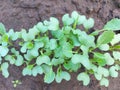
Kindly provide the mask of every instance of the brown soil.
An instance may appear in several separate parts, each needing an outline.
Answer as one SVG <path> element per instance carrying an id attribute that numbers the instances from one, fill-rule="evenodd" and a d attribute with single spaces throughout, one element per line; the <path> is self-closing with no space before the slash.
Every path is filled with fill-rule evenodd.
<path id="1" fill-rule="evenodd" d="M 27 29 L 31 27 L 38 22 L 47 19 L 49 19 L 49 17 L 53 16 L 58 18 L 61 19 L 61 16 L 66 13 L 70 13 L 75 10 L 76 10 L 82 14 L 86 15 L 88 17 L 93 17 L 95 20 L 95 29 L 101 29 L 104 24 L 105 23 L 112 18 L 120 18 L 120 0 L 0 0 L 0 22 L 3 22 L 8 30 L 11 28 L 15 29 L 16 31 L 20 31 L 22 27 L 23 28 Z M 98 82 L 92 78 L 90 85 L 86 86 L 86 87 L 82 85 L 82 83 L 77 81 L 76 78 L 76 73 L 73 73 L 72 76 L 72 80 L 68 82 L 64 81 L 62 83 L 58 84 L 54 82 L 54 83 L 48 85 L 43 82 L 43 76 L 31 77 L 28 76 L 24 77 L 21 74 L 21 70 L 23 70 L 19 67 L 11 66 L 9 70 L 10 72 L 10 77 L 6 79 L 0 74 L 0 90 L 120 90 L 120 79 L 118 78 L 116 79 L 110 78 L 110 84 L 108 88 L 102 87 L 99 86 L 99 82 Z M 21 80 L 22 84 L 17 86 L 17 88 L 13 88 L 13 84 L 10 82 L 13 80 L 17 80 L 15 79 Z"/>

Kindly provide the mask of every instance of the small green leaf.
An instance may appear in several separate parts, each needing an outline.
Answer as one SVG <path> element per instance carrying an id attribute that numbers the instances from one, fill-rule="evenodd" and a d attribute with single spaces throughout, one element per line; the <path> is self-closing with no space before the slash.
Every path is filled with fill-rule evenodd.
<path id="1" fill-rule="evenodd" d="M 31 68 L 25 67 L 22 72 L 23 76 L 30 75 L 32 75 L 32 72 Z"/>
<path id="2" fill-rule="evenodd" d="M 36 64 L 39 65 L 44 64 L 42 63 L 49 64 L 50 62 L 50 58 L 48 56 L 44 55 L 43 56 L 39 56 L 36 61 Z"/>
<path id="3" fill-rule="evenodd" d="M 7 55 L 6 57 L 5 55 L 5 60 L 9 61 L 11 63 L 9 64 L 14 64 L 15 62 L 15 58 L 11 55 Z"/>
<path id="4" fill-rule="evenodd" d="M 64 55 L 69 58 L 72 57 L 73 53 L 72 55 L 72 45 L 69 43 L 67 42 L 63 44 L 62 49 Z"/>
<path id="5" fill-rule="evenodd" d="M 103 44 L 99 46 L 99 49 L 103 51 L 108 51 L 110 47 L 109 46 L 108 44 Z"/>
<path id="6" fill-rule="evenodd" d="M 0 33 L 2 36 L 5 32 L 6 34 L 6 30 L 5 27 L 1 22 L 0 24 Z"/>
<path id="7" fill-rule="evenodd" d="M 116 34 L 115 36 L 114 34 L 114 37 L 110 43 L 112 44 L 112 46 L 120 42 L 120 34 Z"/>
<path id="8" fill-rule="evenodd" d="M 52 31 L 59 30 L 59 23 L 58 19 L 57 19 L 53 17 L 51 17 L 50 20 L 48 27 L 48 29 Z"/>
<path id="9" fill-rule="evenodd" d="M 120 60 L 120 52 L 118 51 L 113 51 L 113 56 L 115 60 Z"/>
<path id="10" fill-rule="evenodd" d="M 0 52 L 1 50 L 0 55 L 1 56 L 3 57 L 6 56 L 9 51 L 10 50 L 6 47 L 2 46 L 0 46 Z"/>
<path id="11" fill-rule="evenodd" d="M 90 82 L 90 78 L 88 74 L 84 72 L 80 73 L 77 77 L 77 80 L 82 81 L 83 81 L 83 85 L 87 86 Z"/>
<path id="12" fill-rule="evenodd" d="M 16 66 L 21 66 L 24 62 L 23 57 L 20 55 L 18 55 L 16 60 L 15 63 Z"/>
<path id="13" fill-rule="evenodd" d="M 64 80 L 69 81 L 71 77 L 69 73 L 65 71 L 59 71 L 61 72 L 57 72 L 57 74 L 55 78 L 56 82 L 59 83 L 63 80 L 61 79 L 66 79 Z"/>
<path id="14" fill-rule="evenodd" d="M 85 68 L 90 69 L 91 68 L 91 64 L 88 58 L 88 56 L 78 54 L 74 54 L 71 59 L 72 61 L 72 63 L 77 64 L 77 63 L 81 63 Z"/>
<path id="15" fill-rule="evenodd" d="M 8 70 L 9 64 L 7 62 L 4 62 L 4 64 L 3 62 L 1 66 L 2 74 L 5 78 L 7 78 L 9 77 L 9 73 Z"/>
<path id="16" fill-rule="evenodd" d="M 118 72 L 116 70 L 118 69 L 114 66 L 112 66 L 111 68 L 110 66 L 109 73 L 110 71 L 110 76 L 114 77 L 118 77 Z"/>
<path id="17" fill-rule="evenodd" d="M 108 69 L 107 69 L 103 67 L 99 66 L 98 69 L 97 73 L 103 75 L 104 77 L 108 77 L 109 76 L 109 72 Z"/>
<path id="18" fill-rule="evenodd" d="M 100 82 L 100 85 L 103 86 L 108 87 L 109 83 L 108 79 L 104 78 L 102 78 Z"/>
<path id="19" fill-rule="evenodd" d="M 89 29 L 93 27 L 94 25 L 94 19 L 90 18 L 88 20 L 86 19 L 83 24 L 84 28 L 88 30 Z"/>
<path id="20" fill-rule="evenodd" d="M 48 84 L 54 81 L 55 77 L 55 73 L 53 72 L 52 67 L 48 73 L 45 73 L 44 80 L 44 82 L 48 83 Z"/>
<path id="21" fill-rule="evenodd" d="M 69 14 L 65 14 L 62 18 L 62 21 L 65 26 L 73 24 L 74 20 L 74 19 L 69 17 Z"/>
<path id="22" fill-rule="evenodd" d="M 48 27 L 42 24 L 44 23 L 40 22 L 36 25 L 36 26 L 40 32 L 45 33 L 48 29 Z"/>
<path id="23" fill-rule="evenodd" d="M 70 62 L 64 63 L 64 68 L 67 70 L 78 72 L 77 71 L 79 68 L 80 70 L 81 64 L 73 64 L 72 61 L 68 61 Z"/>
<path id="24" fill-rule="evenodd" d="M 114 64 L 114 60 L 109 53 L 105 53 L 104 56 L 105 56 L 106 64 L 109 65 L 113 65 Z"/>
<path id="25" fill-rule="evenodd" d="M 112 31 L 106 31 L 104 32 L 98 37 L 97 41 L 97 45 L 100 46 L 102 44 L 106 44 L 110 42 L 110 40 L 111 42 L 114 37 L 114 32 Z"/>
<path id="26" fill-rule="evenodd" d="M 57 58 L 59 59 L 53 58 L 51 62 L 52 65 L 56 66 L 63 63 L 64 61 L 64 59 L 62 58 Z"/>
<path id="27" fill-rule="evenodd" d="M 54 50 L 57 46 L 57 43 L 56 39 L 50 39 L 50 50 Z"/>
<path id="28" fill-rule="evenodd" d="M 41 66 L 36 66 L 34 67 L 33 67 L 32 71 L 32 75 L 35 76 L 37 76 L 37 74 L 42 74 L 43 72 L 43 70 Z"/>
<path id="29" fill-rule="evenodd" d="M 106 30 L 112 30 L 113 31 L 120 30 L 120 19 L 114 18 L 116 19 L 113 19 L 106 23 L 106 24 L 103 29 Z M 108 35 L 109 35 L 109 34 L 108 33 Z"/>

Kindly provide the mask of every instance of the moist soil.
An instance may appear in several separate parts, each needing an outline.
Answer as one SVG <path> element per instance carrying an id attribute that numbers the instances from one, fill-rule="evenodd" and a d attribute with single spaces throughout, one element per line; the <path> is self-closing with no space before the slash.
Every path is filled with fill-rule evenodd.
<path id="1" fill-rule="evenodd" d="M 50 16 L 56 17 L 61 20 L 62 15 L 63 15 L 66 13 L 70 13 L 75 10 L 82 14 L 86 15 L 87 17 L 91 17 L 95 19 L 95 25 L 94 29 L 101 29 L 106 22 L 113 18 L 120 18 L 120 0 L 0 0 L 0 22 L 4 23 L 7 29 L 8 30 L 12 28 L 16 31 L 20 31 L 23 28 L 28 29 L 32 27 L 40 21 L 42 21 L 46 19 L 48 20 Z M 78 82 L 76 79 L 76 75 L 79 73 L 72 73 L 71 75 L 72 79 L 69 81 L 64 81 L 63 79 L 62 83 L 58 84 L 59 83 L 54 82 L 50 84 L 47 84 L 43 82 L 43 76 L 32 77 L 28 76 L 22 76 L 21 73 L 22 69 L 21 67 L 11 66 L 10 66 L 9 70 L 10 74 L 9 78 L 5 79 L 0 73 L 0 90 L 120 90 L 120 74 L 118 78 L 109 78 L 110 82 L 110 84 L 108 88 L 99 86 L 99 82 L 95 80 L 95 79 L 92 75 L 91 77 L 92 79 L 89 85 L 87 86 L 83 86 L 81 82 Z M 23 83 L 15 88 L 13 86 L 12 81 L 17 79 L 19 80 Z"/>

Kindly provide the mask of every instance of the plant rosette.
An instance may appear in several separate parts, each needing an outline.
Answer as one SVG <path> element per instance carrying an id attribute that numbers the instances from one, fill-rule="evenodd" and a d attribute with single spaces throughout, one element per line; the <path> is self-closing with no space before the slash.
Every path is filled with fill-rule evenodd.
<path id="1" fill-rule="evenodd" d="M 23 65 L 25 66 L 22 71 L 22 75 L 24 76 L 29 75 L 34 77 L 40 74 L 44 74 L 44 82 L 49 84 L 53 82 L 54 80 L 58 83 L 60 83 L 63 79 L 67 81 L 68 81 L 72 78 L 70 74 L 70 72 L 80 72 L 76 78 L 78 81 L 82 81 L 85 86 L 89 84 L 90 82 L 90 75 L 94 75 L 96 79 L 101 83 L 99 84 L 107 87 L 109 84 L 108 76 L 114 77 L 118 77 L 118 70 L 120 70 L 120 44 L 119 46 L 120 40 L 120 34 L 116 34 L 115 31 L 120 30 L 120 19 L 115 18 L 107 22 L 101 30 L 96 30 L 90 33 L 90 29 L 94 27 L 94 19 L 92 18 L 87 19 L 86 16 L 82 15 L 75 11 L 73 11 L 71 15 L 67 14 L 63 15 L 62 19 L 63 25 L 61 28 L 59 24 L 60 24 L 58 19 L 54 17 L 51 17 L 48 21 L 46 20 L 37 24 L 32 28 L 31 28 L 27 31 L 24 29 L 18 32 L 16 32 L 12 29 L 11 29 L 7 32 L 4 25 L 0 22 L 0 69 L 2 74 L 5 78 L 9 78 L 9 73 L 8 69 L 10 65 L 22 66 Z M 83 28 L 77 28 L 81 26 L 85 27 Z M 57 68 L 56 72 L 53 68 Z M 84 67 L 84 71 L 80 69 Z M 16 45 L 20 47 L 17 47 L 16 49 Z"/>

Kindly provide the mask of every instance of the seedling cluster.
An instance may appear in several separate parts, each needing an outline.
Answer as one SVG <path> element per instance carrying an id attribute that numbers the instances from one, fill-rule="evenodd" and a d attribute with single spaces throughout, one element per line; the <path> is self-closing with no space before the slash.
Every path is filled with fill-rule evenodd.
<path id="1" fill-rule="evenodd" d="M 106 23 L 102 29 L 100 30 L 96 30 L 90 33 L 90 29 L 93 28 L 94 24 L 94 20 L 91 18 L 87 19 L 86 16 L 78 14 L 78 12 L 74 11 L 70 14 L 72 15 L 66 14 L 62 17 L 63 26 L 61 27 L 58 19 L 53 17 L 50 18 L 50 20 L 46 20 L 42 22 L 40 22 L 32 28 L 28 30 L 22 29 L 22 30 L 18 32 L 11 29 L 7 32 L 4 25 L 0 22 L 0 69 L 4 77 L 8 79 L 9 75 L 8 69 L 10 65 L 23 66 L 22 75 L 24 76 L 28 75 L 32 76 L 36 76 L 39 74 L 44 74 L 44 82 L 48 83 L 52 83 L 54 80 L 58 83 L 59 83 L 64 79 L 68 81 L 72 78 L 71 77 L 70 72 L 80 72 L 76 78 L 80 81 L 83 81 L 83 85 L 88 85 L 90 82 L 90 75 L 93 75 L 100 83 L 100 85 L 108 86 L 109 82 L 108 78 L 109 76 L 114 77 L 118 77 L 118 70 L 120 70 L 120 42 L 120 34 L 116 34 L 114 31 L 120 30 L 120 19 L 115 18 Z"/>

